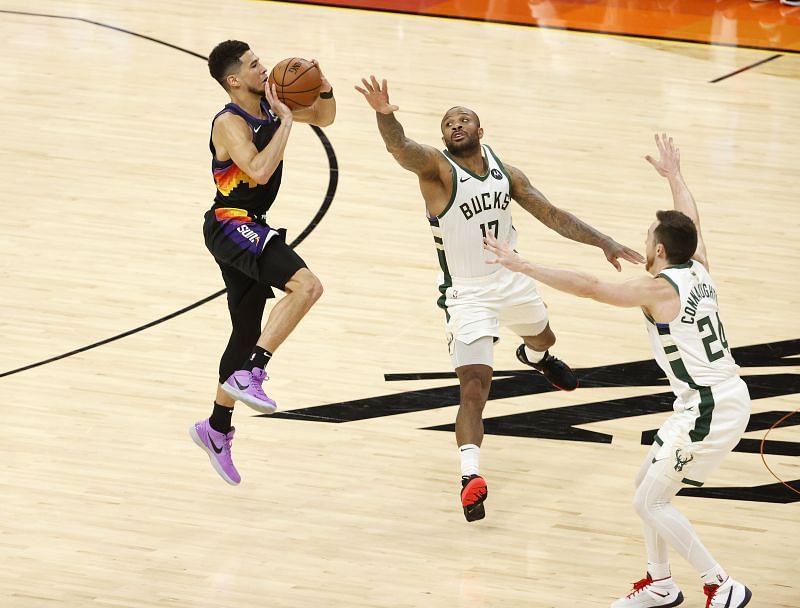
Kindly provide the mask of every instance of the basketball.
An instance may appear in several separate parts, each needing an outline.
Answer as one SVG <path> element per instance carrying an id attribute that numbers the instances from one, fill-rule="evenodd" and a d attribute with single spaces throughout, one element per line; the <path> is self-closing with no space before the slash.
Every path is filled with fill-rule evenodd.
<path id="1" fill-rule="evenodd" d="M 300 109 L 311 106 L 317 99 L 321 85 L 321 77 L 318 68 L 311 62 L 299 57 L 293 57 L 282 60 L 274 66 L 268 77 L 268 83 L 275 83 L 278 98 L 292 110 Z"/>

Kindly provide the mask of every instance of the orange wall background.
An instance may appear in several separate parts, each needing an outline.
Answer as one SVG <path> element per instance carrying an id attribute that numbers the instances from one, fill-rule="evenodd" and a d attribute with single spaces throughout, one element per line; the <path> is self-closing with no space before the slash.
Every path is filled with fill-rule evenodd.
<path id="1" fill-rule="evenodd" d="M 764 49 L 790 53 L 800 53 L 800 7 L 783 6 L 778 0 L 751 2 L 744 0 L 447 0 L 293 0 L 302 4 L 314 4 L 500 22 L 534 26 L 627 35 Z"/>

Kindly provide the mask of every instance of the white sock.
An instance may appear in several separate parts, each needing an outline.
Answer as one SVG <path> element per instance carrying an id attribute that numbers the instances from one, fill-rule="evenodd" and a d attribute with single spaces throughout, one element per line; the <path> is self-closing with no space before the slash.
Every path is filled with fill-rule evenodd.
<path id="1" fill-rule="evenodd" d="M 526 344 L 524 350 L 526 357 L 530 363 L 540 363 L 543 359 L 547 352 L 548 351 L 541 352 L 530 349 Z"/>
<path id="2" fill-rule="evenodd" d="M 724 569 L 719 564 L 715 564 L 715 566 L 700 575 L 704 584 L 711 585 L 722 585 L 727 580 L 728 576 Z"/>
<path id="3" fill-rule="evenodd" d="M 671 573 L 669 563 L 656 563 L 648 562 L 647 567 L 647 571 L 650 575 L 653 581 L 659 581 L 663 579 L 667 579 L 671 577 Z"/>
<path id="4" fill-rule="evenodd" d="M 462 476 L 479 475 L 479 464 L 480 448 L 474 444 L 465 444 L 460 446 L 459 447 L 459 451 L 461 471 Z"/>

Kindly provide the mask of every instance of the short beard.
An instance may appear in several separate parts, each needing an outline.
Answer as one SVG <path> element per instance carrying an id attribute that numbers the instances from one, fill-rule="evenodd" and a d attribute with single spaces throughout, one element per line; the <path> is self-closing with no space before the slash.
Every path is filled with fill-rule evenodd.
<path id="1" fill-rule="evenodd" d="M 478 139 L 467 138 L 460 142 L 456 143 L 451 141 L 445 145 L 449 153 L 453 156 L 468 156 L 475 153 L 476 151 L 480 150 L 480 144 Z"/>

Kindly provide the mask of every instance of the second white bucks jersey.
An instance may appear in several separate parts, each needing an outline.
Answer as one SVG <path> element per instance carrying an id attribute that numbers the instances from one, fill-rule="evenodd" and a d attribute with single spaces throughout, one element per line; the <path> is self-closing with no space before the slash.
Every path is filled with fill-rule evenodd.
<path id="1" fill-rule="evenodd" d="M 502 242 L 508 242 L 512 249 L 516 244 L 516 232 L 512 224 L 511 209 L 511 180 L 504 167 L 487 145 L 482 145 L 482 151 L 488 169 L 483 177 L 461 167 L 446 151 L 442 152 L 453 168 L 451 199 L 443 212 L 437 216 L 428 218 L 432 229 L 441 268 L 446 281 L 454 277 L 469 278 L 485 276 L 497 271 L 500 266 L 485 263 L 494 256 L 483 248 L 483 239 L 488 233 Z"/>
<path id="2" fill-rule="evenodd" d="M 658 276 L 667 279 L 677 291 L 680 299 L 680 310 L 676 318 L 669 323 L 656 323 L 649 317 L 647 326 L 651 344 L 656 360 L 667 376 L 673 390 L 678 397 L 684 397 L 704 387 L 712 387 L 738 374 L 738 368 L 731 354 L 719 313 L 716 288 L 706 268 L 697 261 L 691 261 L 665 269 Z"/>

